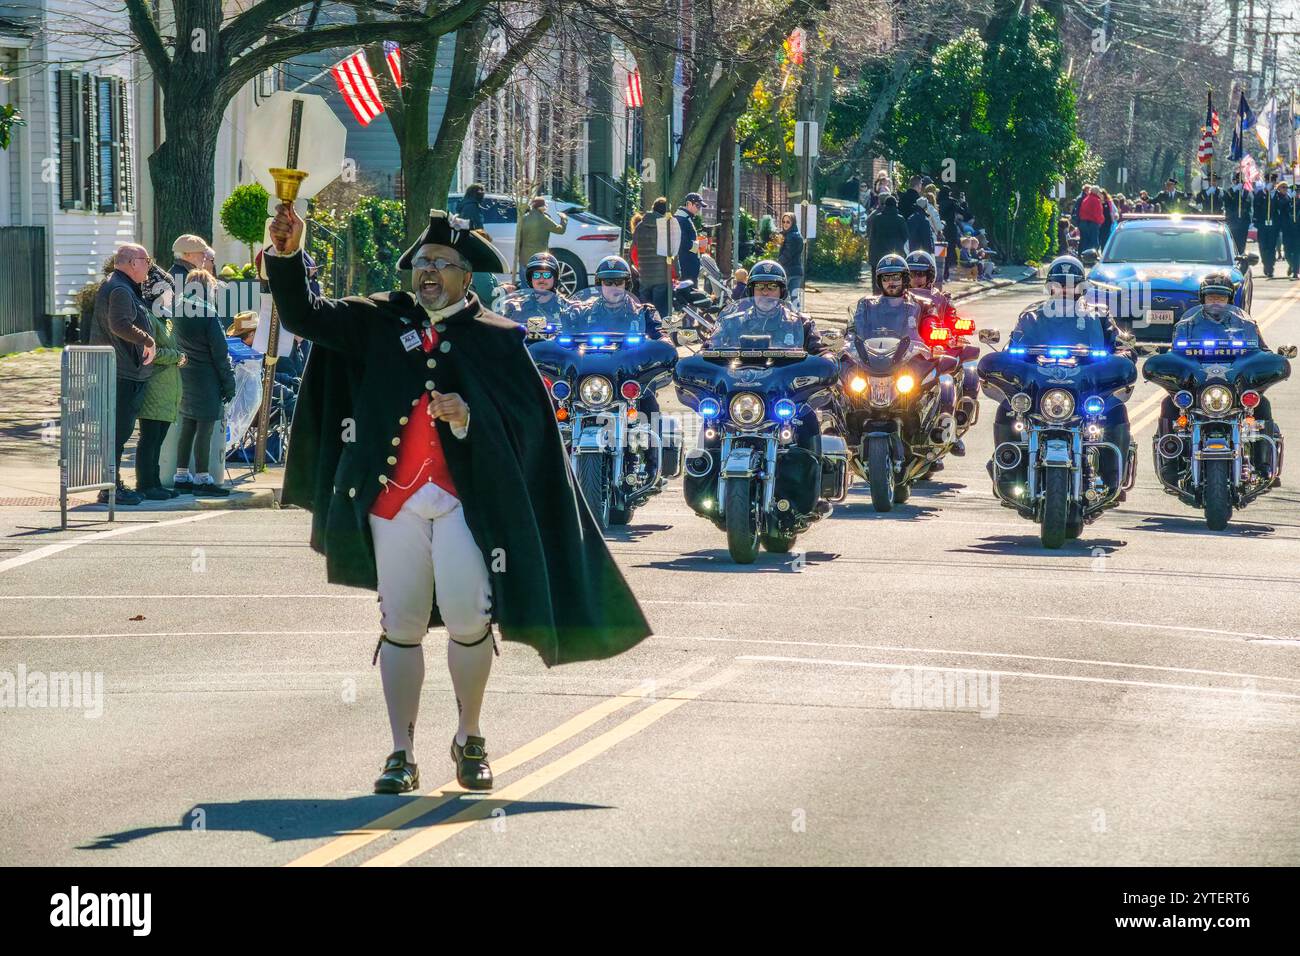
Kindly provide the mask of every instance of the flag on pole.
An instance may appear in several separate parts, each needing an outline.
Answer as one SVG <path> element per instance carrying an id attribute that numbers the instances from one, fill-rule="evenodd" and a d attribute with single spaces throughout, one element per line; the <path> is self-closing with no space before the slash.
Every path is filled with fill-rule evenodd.
<path id="1" fill-rule="evenodd" d="M 1204 164 L 1212 162 L 1214 155 L 1214 135 L 1218 132 L 1219 126 L 1218 116 L 1212 105 L 1212 93 L 1207 93 L 1207 109 L 1205 123 L 1202 127 L 1202 134 L 1197 156 L 1198 162 Z"/>
<path id="2" fill-rule="evenodd" d="M 1292 121 L 1291 140 L 1291 162 L 1292 166 L 1300 165 L 1300 118 L 1297 114 L 1296 92 L 1293 88 L 1291 95 L 1291 117 Z"/>
<path id="3" fill-rule="evenodd" d="M 1244 144 L 1244 132 L 1250 129 L 1254 123 L 1254 115 L 1247 102 L 1243 91 L 1240 95 L 1235 117 L 1229 159 L 1233 161 L 1241 161 L 1246 155 Z"/>
<path id="4" fill-rule="evenodd" d="M 1240 171 L 1243 185 L 1247 191 L 1253 190 L 1255 183 L 1260 180 L 1260 174 L 1256 163 L 1253 157 L 1248 154 L 1241 159 L 1240 166 Z"/>
<path id="5" fill-rule="evenodd" d="M 1260 113 L 1255 120 L 1254 129 L 1259 142 L 1266 152 L 1266 162 L 1270 164 L 1278 162 L 1280 157 L 1277 140 L 1277 105 L 1275 97 L 1270 97 Z"/>
<path id="6" fill-rule="evenodd" d="M 643 105 L 643 101 L 641 81 L 638 71 L 632 71 L 627 76 L 627 85 L 625 93 L 625 105 L 629 108 L 641 108 Z"/>
<path id="7" fill-rule="evenodd" d="M 393 41 L 383 41 L 383 50 L 388 67 L 396 86 L 400 88 L 402 84 L 402 70 L 400 45 Z"/>
<path id="8" fill-rule="evenodd" d="M 375 79 L 362 50 L 358 50 L 333 67 L 330 71 L 337 83 L 344 100 L 361 126 L 366 126 L 385 109 L 380 96 Z"/>

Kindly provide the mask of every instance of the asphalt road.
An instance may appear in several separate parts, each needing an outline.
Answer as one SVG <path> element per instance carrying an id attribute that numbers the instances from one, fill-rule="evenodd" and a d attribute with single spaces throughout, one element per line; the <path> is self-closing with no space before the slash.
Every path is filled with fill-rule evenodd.
<path id="1" fill-rule="evenodd" d="M 499 786 L 489 798 L 459 792 L 446 750 L 456 714 L 438 634 L 428 639 L 429 672 L 416 739 L 425 795 L 379 798 L 369 789 L 390 746 L 377 669 L 370 668 L 378 617 L 373 595 L 327 586 L 322 562 L 307 549 L 308 515 L 294 510 L 139 516 L 59 533 L 51 511 L 0 509 L 0 674 L 81 672 L 102 676 L 102 698 L 90 692 L 82 707 L 0 707 L 0 863 L 13 864 L 911 864 L 1300 864 L 1300 608 L 1294 598 L 1300 579 L 1300 474 L 1291 455 L 1282 485 L 1237 516 L 1228 532 L 1208 533 L 1199 515 L 1158 489 L 1149 457 L 1157 390 L 1142 382 L 1130 404 L 1141 454 L 1136 492 L 1057 553 L 1040 549 L 1034 525 L 995 503 L 984 468 L 991 446 L 991 402 L 968 440 L 970 451 L 888 516 L 875 514 L 861 485 L 788 554 L 732 566 L 721 533 L 686 509 L 675 484 L 610 541 L 657 634 L 617 660 L 546 670 L 530 649 L 507 644 L 493 672 L 483 723 Z M 1260 280 L 1254 302 L 1270 344 L 1300 343 L 1300 284 Z M 1005 333 L 1038 290 L 1026 286 L 970 302 L 963 311 Z M 1284 432 L 1300 437 L 1300 380 L 1269 393 Z"/>

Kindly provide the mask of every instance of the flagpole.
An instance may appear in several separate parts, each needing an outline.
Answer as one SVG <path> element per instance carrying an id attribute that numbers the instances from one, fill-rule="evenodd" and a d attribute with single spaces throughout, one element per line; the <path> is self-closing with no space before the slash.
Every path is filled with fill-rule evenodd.
<path id="1" fill-rule="evenodd" d="M 354 55 L 358 52 L 364 52 L 363 48 L 359 48 L 339 61 L 337 61 L 306 80 L 289 92 L 298 92 L 302 90 L 328 74 L 340 63 Z"/>

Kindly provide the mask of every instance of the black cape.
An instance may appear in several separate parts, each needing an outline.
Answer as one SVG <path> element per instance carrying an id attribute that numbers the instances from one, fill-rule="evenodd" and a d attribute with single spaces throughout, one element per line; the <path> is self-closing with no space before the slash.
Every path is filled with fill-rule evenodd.
<path id="1" fill-rule="evenodd" d="M 330 582 L 376 590 L 376 566 L 368 519 L 369 509 L 383 487 L 377 477 L 391 473 L 392 440 L 400 433 L 399 416 L 409 413 L 432 374 L 440 392 L 459 392 L 471 410 L 468 438 L 454 439 L 446 422 L 438 422 L 439 435 L 468 526 L 483 555 L 492 581 L 493 617 L 504 639 L 530 644 L 548 665 L 609 657 L 631 648 L 651 633 L 648 623 L 608 550 L 596 522 L 576 488 L 546 390 L 517 325 L 485 311 L 471 292 L 463 310 L 442 320 L 436 372 L 427 371 L 424 351 L 404 349 L 400 337 L 427 322 L 427 314 L 408 293 L 385 293 L 336 301 L 308 297 L 300 257 L 267 258 L 273 297 L 286 328 L 315 342 L 307 363 L 292 428 L 282 501 L 312 511 L 311 547 L 325 555 Z M 436 597 L 431 608 L 431 626 L 441 626 Z M 341 423 L 353 423 L 352 435 Z"/>

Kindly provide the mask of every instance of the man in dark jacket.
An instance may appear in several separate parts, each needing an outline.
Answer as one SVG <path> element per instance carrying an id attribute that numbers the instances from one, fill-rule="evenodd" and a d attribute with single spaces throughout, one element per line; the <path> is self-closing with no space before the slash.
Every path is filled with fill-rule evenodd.
<path id="1" fill-rule="evenodd" d="M 672 314 L 668 256 L 659 253 L 659 225 L 667 216 L 668 199 L 662 196 L 655 199 L 650 210 L 637 225 L 632 237 L 640 278 L 641 299 L 650 301 L 661 317 L 669 318 Z M 670 230 L 670 243 L 667 247 L 670 251 L 676 247 L 671 244 L 671 233 L 676 230 Z M 676 219 L 670 219 L 669 226 L 676 224 Z"/>
<path id="2" fill-rule="evenodd" d="M 933 231 L 931 221 L 928 214 L 919 202 L 914 212 L 907 218 L 908 240 L 908 251 L 924 251 L 933 254 Z"/>
<path id="3" fill-rule="evenodd" d="M 128 244 L 117 249 L 114 272 L 101 286 L 97 294 L 90 343 L 94 345 L 113 345 L 116 358 L 116 418 L 114 473 L 117 486 L 115 502 L 127 505 L 139 504 L 142 496 L 126 489 L 121 478 L 121 459 L 124 448 L 135 427 L 156 352 L 149 316 L 141 291 L 152 261 L 144 246 Z M 99 501 L 108 502 L 107 490 L 100 492 Z"/>
<path id="4" fill-rule="evenodd" d="M 1242 186 L 1240 173 L 1234 173 L 1232 186 L 1225 193 L 1223 209 L 1228 229 L 1233 238 L 1237 254 L 1244 254 L 1251 222 L 1253 201 L 1251 193 Z"/>
<path id="5" fill-rule="evenodd" d="M 457 212 L 460 217 L 468 221 L 470 230 L 483 230 L 485 226 L 485 214 L 487 206 L 485 189 L 481 184 L 475 183 L 468 187 L 458 206 Z"/>
<path id="6" fill-rule="evenodd" d="M 902 193 L 898 200 L 897 211 L 906 221 L 915 209 L 917 199 L 921 197 L 922 183 L 922 176 L 913 176 L 909 182 L 909 188 Z M 878 257 L 873 261 L 878 261 Z"/>
<path id="7" fill-rule="evenodd" d="M 1158 212 L 1167 214 L 1178 213 L 1185 211 L 1186 195 L 1177 189 L 1177 180 L 1171 177 L 1166 181 L 1164 189 L 1153 197 L 1152 201 Z"/>
<path id="8" fill-rule="evenodd" d="M 908 236 L 908 227 L 904 217 L 900 215 L 896 198 L 891 195 L 885 198 L 884 204 L 868 218 L 868 228 L 869 262 L 878 263 L 882 257 L 890 253 L 905 255 Z"/>
<path id="9" fill-rule="evenodd" d="M 1254 193 L 1253 215 L 1257 230 L 1257 239 L 1265 278 L 1273 278 L 1281 228 L 1281 220 L 1277 208 L 1279 194 L 1277 190 L 1277 173 L 1269 173 L 1266 185 Z M 1289 205 L 1289 195 L 1285 199 Z"/>
<path id="10" fill-rule="evenodd" d="M 942 281 L 947 281 L 957 263 L 960 232 L 957 220 L 961 208 L 948 185 L 940 188 L 939 199 L 939 215 L 944 224 L 943 231 L 947 251 L 943 266 Z"/>
<path id="11" fill-rule="evenodd" d="M 445 624 L 449 632 L 448 665 L 459 709 L 459 726 L 450 746 L 458 781 L 466 788 L 485 790 L 494 784 L 479 720 L 494 649 L 491 626 L 495 620 L 504 639 L 533 645 L 547 665 L 612 656 L 636 645 L 650 630 L 574 484 L 548 393 L 524 345 L 521 327 L 486 311 L 471 289 L 473 271 L 505 272 L 504 259 L 483 233 L 460 228 L 444 211 L 434 210 L 426 233 L 400 257 L 397 267 L 412 270 L 412 291 L 332 300 L 308 294 L 300 247 L 304 224 L 291 206 L 281 205 L 270 231 L 276 251 L 265 258 L 273 298 L 286 329 L 313 342 L 294 421 L 282 500 L 313 512 L 312 546 L 325 555 L 329 581 L 378 591 L 383 628 L 377 652 L 394 746 L 374 787 L 380 793 L 404 793 L 420 786 L 412 739 L 424 674 L 423 642 L 429 625 Z"/>
<path id="12" fill-rule="evenodd" d="M 179 236 L 173 243 L 173 263 L 169 271 L 174 281 L 174 298 L 177 302 L 184 296 L 192 294 L 194 290 L 186 290 L 185 285 L 186 276 L 195 268 L 205 268 L 205 257 L 209 247 L 203 238 L 192 234 Z"/>
<path id="13" fill-rule="evenodd" d="M 690 192 L 674 215 L 681 229 L 680 243 L 677 254 L 677 276 L 679 280 L 690 280 L 698 283 L 700 268 L 700 257 L 697 249 L 698 233 L 693 219 L 700 215 L 704 207 L 702 195 L 696 192 Z"/>

